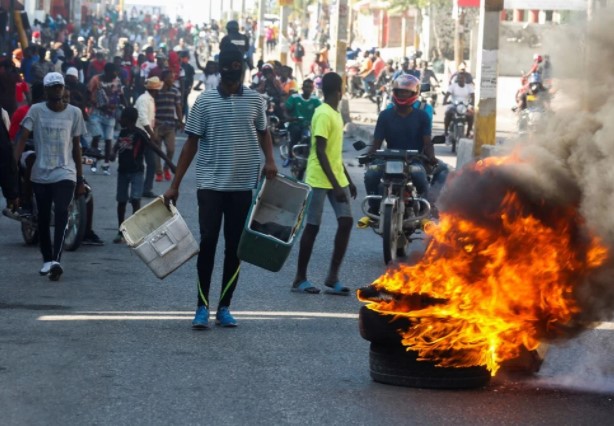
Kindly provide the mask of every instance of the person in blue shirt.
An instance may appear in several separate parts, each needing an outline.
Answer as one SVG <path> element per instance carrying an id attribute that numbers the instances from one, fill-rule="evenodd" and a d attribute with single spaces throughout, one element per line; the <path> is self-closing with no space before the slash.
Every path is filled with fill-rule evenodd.
<path id="1" fill-rule="evenodd" d="M 396 72 L 393 76 L 393 80 L 396 80 L 396 78 L 404 74 L 415 76 L 419 81 L 421 77 L 421 73 L 417 66 L 416 60 L 405 57 L 401 65 L 401 69 Z"/>
<path id="2" fill-rule="evenodd" d="M 413 107 L 418 100 L 420 89 L 420 79 L 408 74 L 402 74 L 394 80 L 392 97 L 394 106 L 381 112 L 378 118 L 374 134 L 373 143 L 369 152 L 373 153 L 380 148 L 385 140 L 388 149 L 417 150 L 429 158 L 429 165 L 437 165 L 437 177 L 433 177 L 433 182 L 444 181 L 447 174 L 447 166 L 439 164 L 435 157 L 433 145 L 431 139 L 431 121 L 426 111 Z M 380 182 L 383 175 L 383 163 L 372 163 L 367 170 L 364 178 L 367 195 L 376 195 L 381 194 Z M 419 195 L 424 198 L 428 198 L 429 184 L 425 165 L 416 160 L 415 167 L 412 167 L 411 178 Z M 379 202 L 372 199 L 369 203 L 369 211 L 373 214 L 379 214 Z M 369 218 L 362 218 L 359 223 L 364 222 L 368 223 Z"/>

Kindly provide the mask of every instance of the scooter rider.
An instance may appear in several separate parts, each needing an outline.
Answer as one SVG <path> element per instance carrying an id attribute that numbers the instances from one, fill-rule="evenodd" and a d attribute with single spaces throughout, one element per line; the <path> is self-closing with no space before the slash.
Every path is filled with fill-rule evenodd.
<path id="1" fill-rule="evenodd" d="M 302 94 L 294 94 L 289 97 L 285 104 L 285 109 L 289 116 L 288 121 L 290 122 L 289 126 L 290 142 L 288 152 L 288 157 L 282 166 L 286 167 L 290 165 L 292 154 L 292 149 L 296 144 L 300 142 L 304 129 L 310 126 L 312 118 L 316 108 L 320 106 L 322 102 L 317 97 L 313 96 L 314 86 L 314 82 L 310 79 L 304 79 L 302 87 Z"/>
<path id="2" fill-rule="evenodd" d="M 431 139 L 431 129 L 427 113 L 413 107 L 420 93 L 420 80 L 414 76 L 403 74 L 395 79 L 392 87 L 394 107 L 382 111 L 379 115 L 375 130 L 373 143 L 369 155 L 380 149 L 385 140 L 388 149 L 415 150 L 420 152 L 428 157 L 432 165 L 437 164 Z M 372 163 L 367 170 L 364 178 L 367 195 L 376 195 L 381 194 L 380 182 L 384 172 L 382 163 Z M 425 167 L 421 162 L 416 161 L 411 172 L 411 178 L 420 197 L 427 197 L 429 189 L 429 184 Z M 379 201 L 370 199 L 369 208 L 371 214 L 379 214 Z M 370 223 L 366 216 L 359 221 L 359 226 Z"/>
<path id="3" fill-rule="evenodd" d="M 517 103 L 517 108 L 514 110 L 521 111 L 533 105 L 542 105 L 546 110 L 549 105 L 550 99 L 548 91 L 543 85 L 541 75 L 538 73 L 534 73 L 529 76 L 528 83 L 528 89 L 518 96 Z"/>
<path id="4" fill-rule="evenodd" d="M 469 106 L 467 113 L 467 120 L 468 124 L 467 129 L 466 136 L 469 137 L 473 126 L 473 110 L 472 106 L 474 105 L 474 89 L 472 84 L 466 84 L 464 72 L 457 75 L 457 80 L 449 86 L 443 101 L 444 105 L 448 104 L 448 99 L 452 96 L 452 103 L 447 107 L 444 120 L 445 136 L 448 136 L 449 127 L 453 118 L 455 109 L 454 102 L 463 102 L 468 104 Z"/>

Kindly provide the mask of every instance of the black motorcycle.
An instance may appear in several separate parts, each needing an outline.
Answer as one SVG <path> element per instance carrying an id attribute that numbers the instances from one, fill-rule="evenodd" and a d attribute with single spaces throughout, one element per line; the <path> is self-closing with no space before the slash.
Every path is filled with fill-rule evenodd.
<path id="1" fill-rule="evenodd" d="M 87 182 L 84 182 L 85 190 L 85 194 L 78 197 L 74 197 L 68 208 L 68 219 L 63 248 L 68 251 L 76 251 L 80 246 L 86 233 L 87 225 L 87 203 L 91 200 L 92 194 L 92 189 Z M 28 245 L 33 245 L 38 244 L 39 240 L 38 223 L 38 211 L 35 197 L 32 197 L 31 203 L 32 211 L 27 213 L 19 213 L 6 208 L 2 212 L 5 217 L 21 222 L 21 231 L 24 242 Z M 89 165 L 93 164 L 93 159 L 86 157 L 82 157 L 82 161 L 84 165 Z M 50 224 L 54 225 L 53 208 L 52 206 Z M 23 173 L 20 173 L 20 178 L 23 188 Z"/>
<path id="2" fill-rule="evenodd" d="M 383 237 L 383 246 L 384 260 L 387 265 L 399 256 L 405 256 L 410 242 L 414 239 L 413 235 L 423 227 L 423 221 L 431 218 L 431 205 L 427 200 L 419 197 L 414 184 L 411 179 L 411 171 L 415 161 L 428 162 L 427 157 L 415 150 L 399 150 L 383 149 L 369 155 L 365 154 L 358 157 L 359 164 L 366 166 L 374 162 L 383 162 L 384 172 L 381 182 L 384 189 L 383 195 L 367 195 L 362 202 L 362 209 L 365 215 L 371 219 L 369 226 L 379 235 Z M 376 200 L 380 202 L 379 215 L 369 212 L 369 200 Z M 354 142 L 354 149 L 363 150 L 367 146 L 363 141 Z"/>
<path id="3" fill-rule="evenodd" d="M 282 121 L 279 111 L 279 106 L 275 99 L 267 94 L 262 94 L 263 97 L 266 103 L 266 114 L 268 127 L 271 133 L 272 140 L 274 145 L 277 146 L 287 143 L 288 136 L 288 132 L 286 127 Z"/>
<path id="4" fill-rule="evenodd" d="M 302 123 L 301 136 L 299 141 L 292 148 L 290 159 L 290 166 L 291 174 L 298 180 L 303 181 L 311 145 L 311 132 L 308 124 Z M 290 153 L 289 152 L 290 143 L 289 138 L 285 144 L 280 145 L 280 155 L 283 160 L 288 159 Z M 303 117 L 298 117 L 299 122 L 303 121 Z"/>

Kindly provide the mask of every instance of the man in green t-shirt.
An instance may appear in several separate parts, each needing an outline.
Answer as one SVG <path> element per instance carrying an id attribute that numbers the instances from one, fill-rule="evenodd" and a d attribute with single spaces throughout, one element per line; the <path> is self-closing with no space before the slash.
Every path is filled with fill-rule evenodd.
<path id="1" fill-rule="evenodd" d="M 316 97 L 312 96 L 314 89 L 314 82 L 310 79 L 304 79 L 302 89 L 302 94 L 294 94 L 288 98 L 285 104 L 285 109 L 288 114 L 290 141 L 288 153 L 288 157 L 282 166 L 286 167 L 290 165 L 293 146 L 300 142 L 304 130 L 310 126 L 314 113 L 315 109 L 323 103 Z"/>
<path id="2" fill-rule="evenodd" d="M 324 95 L 324 103 L 316 109 L 311 123 L 312 129 L 311 151 L 308 159 L 305 182 L 313 188 L 312 197 L 306 216 L 306 225 L 301 239 L 297 270 L 291 291 L 312 294 L 318 294 L 320 290 L 307 280 L 307 268 L 319 229 L 325 198 L 330 201 L 338 221 L 338 227 L 334 242 L 334 248 L 328 275 L 324 283 L 327 288 L 326 294 L 349 295 L 351 291 L 339 281 L 338 273 L 347 248 L 353 221 L 349 197 L 356 198 L 356 189 L 344 167 L 342 155 L 343 137 L 343 121 L 337 108 L 342 96 L 342 79 L 338 74 L 330 72 L 324 75 L 322 82 L 322 88 Z"/>

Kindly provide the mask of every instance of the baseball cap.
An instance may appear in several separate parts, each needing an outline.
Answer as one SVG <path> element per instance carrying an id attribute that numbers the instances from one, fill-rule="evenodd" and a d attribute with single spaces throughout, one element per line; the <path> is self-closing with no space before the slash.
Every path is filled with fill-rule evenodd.
<path id="1" fill-rule="evenodd" d="M 64 86 L 65 82 L 63 76 L 59 73 L 55 72 L 51 72 L 46 74 L 43 80 L 43 83 L 45 87 L 55 86 L 56 85 L 60 85 Z"/>
<path id="2" fill-rule="evenodd" d="M 77 69 L 74 67 L 69 67 L 66 72 L 66 76 L 72 76 L 78 78 L 79 74 Z"/>

